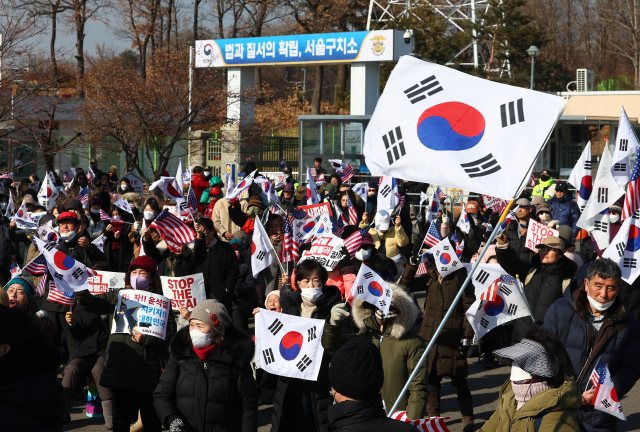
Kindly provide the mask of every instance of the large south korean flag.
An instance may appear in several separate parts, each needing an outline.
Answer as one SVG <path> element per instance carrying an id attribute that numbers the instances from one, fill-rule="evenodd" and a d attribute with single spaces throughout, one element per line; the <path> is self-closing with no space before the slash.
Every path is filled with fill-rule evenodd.
<path id="1" fill-rule="evenodd" d="M 477 78 L 450 68 L 403 55 L 394 69 L 365 132 L 364 151 L 367 166 L 373 176 L 388 175 L 409 180 L 470 190 L 504 199 L 516 197 L 524 182 L 529 180 L 529 173 L 536 158 L 554 127 L 567 102 L 561 97 Z"/>

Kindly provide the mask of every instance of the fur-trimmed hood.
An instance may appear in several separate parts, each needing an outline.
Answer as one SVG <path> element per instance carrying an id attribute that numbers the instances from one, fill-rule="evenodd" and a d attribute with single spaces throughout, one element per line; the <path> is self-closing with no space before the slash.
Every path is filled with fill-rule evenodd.
<path id="1" fill-rule="evenodd" d="M 255 349 L 254 343 L 250 337 L 241 331 L 232 326 L 228 326 L 225 331 L 225 337 L 227 344 L 223 349 L 218 351 L 215 355 L 219 360 L 231 363 L 233 369 L 239 370 L 247 366 L 251 361 L 253 357 Z M 172 340 L 170 346 L 171 355 L 177 358 L 186 357 L 197 357 L 193 349 L 189 332 L 189 327 L 187 326 L 178 331 Z"/>
<path id="2" fill-rule="evenodd" d="M 400 314 L 394 318 L 389 330 L 389 336 L 395 339 L 400 339 L 411 330 L 420 312 L 407 290 L 403 286 L 392 283 L 387 283 L 393 292 L 392 300 L 392 304 L 399 309 Z M 374 315 L 375 309 L 365 306 L 365 302 L 361 299 L 355 298 L 353 302 L 352 314 L 354 322 L 360 331 L 365 331 L 368 327 L 368 319 Z"/>
<path id="3" fill-rule="evenodd" d="M 141 198 L 139 194 L 134 192 L 130 192 L 122 195 L 123 200 L 131 201 L 135 203 L 137 209 L 141 211 L 143 210 L 141 207 L 142 202 Z"/>

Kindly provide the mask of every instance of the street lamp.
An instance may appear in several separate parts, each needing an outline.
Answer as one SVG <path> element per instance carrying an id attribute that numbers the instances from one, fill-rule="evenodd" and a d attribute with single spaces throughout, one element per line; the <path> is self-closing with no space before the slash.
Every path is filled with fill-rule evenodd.
<path id="1" fill-rule="evenodd" d="M 534 85 L 534 74 L 535 58 L 539 55 L 540 51 L 538 47 L 534 45 L 532 45 L 527 49 L 526 53 L 527 52 L 531 58 L 531 83 L 530 87 L 533 91 Z"/>

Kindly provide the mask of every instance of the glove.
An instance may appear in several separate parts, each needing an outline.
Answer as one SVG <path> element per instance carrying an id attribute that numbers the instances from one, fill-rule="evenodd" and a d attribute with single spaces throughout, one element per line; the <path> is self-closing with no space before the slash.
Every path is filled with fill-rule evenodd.
<path id="1" fill-rule="evenodd" d="M 170 422 L 169 428 L 170 432 L 187 432 L 187 429 L 183 422 L 180 418 L 176 418 Z"/>
<path id="2" fill-rule="evenodd" d="M 419 265 L 421 260 L 421 257 L 417 255 L 414 255 L 410 257 L 410 264 L 415 267 Z"/>
<path id="3" fill-rule="evenodd" d="M 138 222 L 136 221 L 133 225 L 133 231 L 137 231 L 136 232 L 140 229 L 140 226 Z"/>
<path id="4" fill-rule="evenodd" d="M 331 310 L 329 322 L 330 325 L 335 326 L 339 325 L 343 320 L 347 318 L 351 315 L 347 308 L 346 304 L 340 303 L 334 306 Z"/>
<path id="5" fill-rule="evenodd" d="M 468 336 L 465 335 L 461 340 L 459 349 L 462 353 L 466 353 L 468 351 L 472 344 L 472 337 Z"/>

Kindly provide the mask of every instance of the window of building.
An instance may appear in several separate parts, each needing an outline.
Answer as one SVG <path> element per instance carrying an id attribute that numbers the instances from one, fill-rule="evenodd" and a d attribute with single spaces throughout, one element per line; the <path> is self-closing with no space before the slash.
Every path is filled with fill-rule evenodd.
<path id="1" fill-rule="evenodd" d="M 207 159 L 215 161 L 221 161 L 222 146 L 220 140 L 215 139 L 211 139 L 207 141 L 208 145 L 207 146 L 207 152 L 208 154 Z"/>

